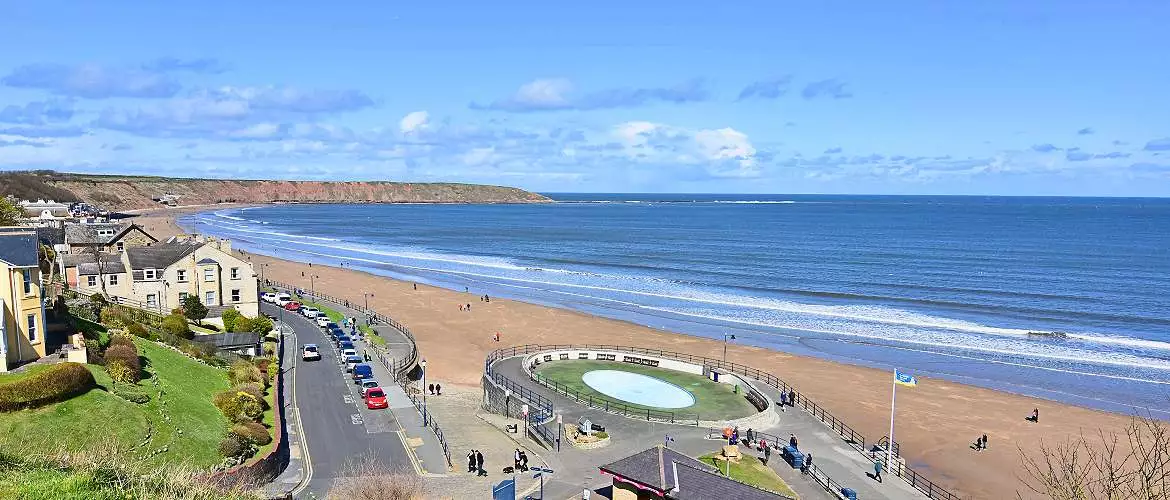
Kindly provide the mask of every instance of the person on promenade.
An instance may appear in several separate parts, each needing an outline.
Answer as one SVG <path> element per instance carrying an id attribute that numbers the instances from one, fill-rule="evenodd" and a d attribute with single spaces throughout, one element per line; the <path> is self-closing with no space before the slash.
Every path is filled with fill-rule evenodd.
<path id="1" fill-rule="evenodd" d="M 790 437 L 789 444 L 793 449 L 798 449 L 798 441 L 795 435 L 790 433 Z"/>
<path id="2" fill-rule="evenodd" d="M 781 409 L 781 411 L 785 411 L 783 407 L 787 406 L 787 394 L 785 393 L 781 393 L 780 396 L 780 400 L 777 404 Z"/>
<path id="3" fill-rule="evenodd" d="M 476 472 L 476 450 L 472 449 L 467 455 L 468 463 L 468 472 Z"/>
<path id="4" fill-rule="evenodd" d="M 796 395 L 795 391 L 790 389 L 790 391 L 788 395 L 788 402 L 790 406 L 795 406 L 796 399 Z"/>
<path id="5" fill-rule="evenodd" d="M 521 455 L 520 451 L 517 447 L 514 451 L 514 469 L 518 471 L 522 471 L 521 466 Z"/>
<path id="6" fill-rule="evenodd" d="M 749 428 L 746 433 L 746 440 L 745 445 L 750 447 L 755 441 L 754 438 L 754 432 L 752 428 Z"/>
<path id="7" fill-rule="evenodd" d="M 881 473 L 883 469 L 883 462 L 880 460 L 874 462 L 874 477 L 877 482 L 881 483 L 882 481 Z"/>
<path id="8" fill-rule="evenodd" d="M 435 385 L 435 395 L 441 395 L 441 385 L 437 383 Z"/>
<path id="9" fill-rule="evenodd" d="M 762 461 L 763 465 L 767 465 L 768 460 L 770 460 L 771 448 L 767 447 L 768 446 L 763 446 L 763 457 L 764 457 Z"/>
<path id="10" fill-rule="evenodd" d="M 763 438 L 762 437 L 759 441 L 759 447 L 764 449 L 768 449 L 767 441 Z"/>
<path id="11" fill-rule="evenodd" d="M 435 385 L 433 384 L 429 384 L 428 387 L 428 393 L 432 395 L 434 395 L 435 391 Z"/>
<path id="12" fill-rule="evenodd" d="M 481 452 L 477 450 L 476 452 L 476 456 L 477 476 L 487 476 L 487 472 L 484 468 L 484 458 Z"/>
<path id="13" fill-rule="evenodd" d="M 805 455 L 804 460 L 802 464 L 801 471 L 804 474 L 808 474 L 811 466 L 813 462 L 813 454 L 809 453 Z"/>
<path id="14" fill-rule="evenodd" d="M 528 456 L 527 458 L 526 452 L 522 451 L 520 453 L 520 466 L 522 471 L 528 471 L 528 465 L 527 467 L 528 460 Z"/>
<path id="15" fill-rule="evenodd" d="M 1031 422 L 1038 423 L 1038 414 L 1039 416 L 1038 408 L 1035 408 L 1033 411 L 1031 416 L 1026 417 L 1026 420 Z"/>

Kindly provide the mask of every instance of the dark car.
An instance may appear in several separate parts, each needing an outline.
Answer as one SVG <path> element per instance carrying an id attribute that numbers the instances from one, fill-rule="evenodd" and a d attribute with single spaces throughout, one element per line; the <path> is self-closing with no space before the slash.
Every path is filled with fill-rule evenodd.
<path id="1" fill-rule="evenodd" d="M 343 341 L 339 342 L 339 349 L 343 351 L 346 349 L 354 349 L 354 344 L 350 341 Z"/>
<path id="2" fill-rule="evenodd" d="M 368 364 L 363 363 L 355 366 L 351 371 L 353 380 L 355 384 L 360 384 L 363 379 L 372 378 L 373 376 L 373 372 L 372 367 Z"/>
<path id="3" fill-rule="evenodd" d="M 335 341 L 340 345 L 340 343 L 345 342 L 352 342 L 352 338 L 344 334 L 340 334 L 335 337 Z"/>

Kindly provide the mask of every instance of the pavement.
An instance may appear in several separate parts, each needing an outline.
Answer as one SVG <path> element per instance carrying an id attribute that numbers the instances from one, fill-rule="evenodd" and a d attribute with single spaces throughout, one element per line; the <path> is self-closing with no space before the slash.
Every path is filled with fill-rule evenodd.
<path id="1" fill-rule="evenodd" d="M 262 311 L 279 318 L 294 331 L 291 336 L 286 336 L 286 354 L 291 353 L 292 358 L 286 368 L 286 377 L 291 374 L 289 397 L 289 427 L 293 460 L 276 483 L 286 485 L 290 474 L 307 475 L 292 492 L 296 498 L 324 498 L 335 478 L 345 476 L 347 468 L 352 464 L 371 459 L 390 469 L 414 472 L 414 458 L 407 450 L 400 426 L 391 410 L 367 410 L 354 384 L 349 379 L 331 342 L 313 322 L 298 315 L 284 312 L 274 305 L 262 304 Z M 322 357 L 319 361 L 304 361 L 300 359 L 301 346 L 308 343 L 318 344 Z"/>

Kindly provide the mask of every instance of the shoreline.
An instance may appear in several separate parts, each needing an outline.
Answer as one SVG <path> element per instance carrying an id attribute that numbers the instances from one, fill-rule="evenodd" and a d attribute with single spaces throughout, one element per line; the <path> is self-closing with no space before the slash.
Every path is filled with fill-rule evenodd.
<path id="1" fill-rule="evenodd" d="M 318 290 L 353 301 L 362 301 L 364 292 L 373 294 L 372 307 L 409 326 L 418 338 L 420 351 L 429 360 L 428 370 L 440 381 L 462 385 L 478 385 L 485 354 L 496 348 L 525 343 L 561 343 L 581 341 L 644 346 L 708 355 L 722 350 L 723 342 L 561 308 L 499 298 L 480 304 L 476 295 L 424 284 L 414 290 L 409 282 L 340 267 L 307 264 L 249 253 L 258 274 L 287 283 L 302 283 L 308 289 L 310 273 Z M 929 377 L 920 377 L 919 387 L 900 391 L 896 436 L 910 465 L 924 473 L 929 479 L 963 494 L 980 498 L 1010 495 L 1023 488 L 1016 476 L 1020 450 L 1036 449 L 1041 441 L 1061 440 L 1084 429 L 1119 430 L 1131 417 L 1028 396 Z M 890 372 L 884 370 L 764 348 L 734 344 L 728 346 L 728 359 L 774 373 L 793 385 L 873 441 L 888 433 Z M 181 232 L 175 218 L 186 213 L 258 204 L 223 204 L 156 209 L 137 214 L 138 222 L 161 241 Z M 967 448 L 976 435 L 989 434 L 991 445 L 987 451 L 975 454 Z M 1022 420 L 1034 408 L 1041 409 L 1042 423 L 1032 424 Z M 457 304 L 473 303 L 473 312 L 458 312 Z M 494 332 L 502 332 L 502 343 L 490 340 Z"/>

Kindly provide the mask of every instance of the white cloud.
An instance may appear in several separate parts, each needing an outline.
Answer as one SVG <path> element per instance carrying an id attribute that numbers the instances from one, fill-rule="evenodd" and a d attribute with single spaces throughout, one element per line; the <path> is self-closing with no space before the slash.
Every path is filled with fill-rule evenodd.
<path id="1" fill-rule="evenodd" d="M 400 131 L 404 134 L 409 134 L 429 127 L 429 114 L 425 111 L 416 111 L 408 114 L 402 118 L 399 124 Z"/>
<path id="2" fill-rule="evenodd" d="M 732 128 L 694 130 L 643 121 L 631 121 L 614 126 L 613 133 L 624 148 L 625 155 L 636 161 L 655 163 L 677 163 L 703 166 L 708 175 L 719 177 L 757 177 L 760 172 L 755 158 L 756 150 L 747 135 Z"/>
<path id="3" fill-rule="evenodd" d="M 460 156 L 461 159 L 464 165 L 471 166 L 481 165 L 492 161 L 495 156 L 496 158 L 496 150 L 494 146 L 492 147 L 474 148 Z"/>

